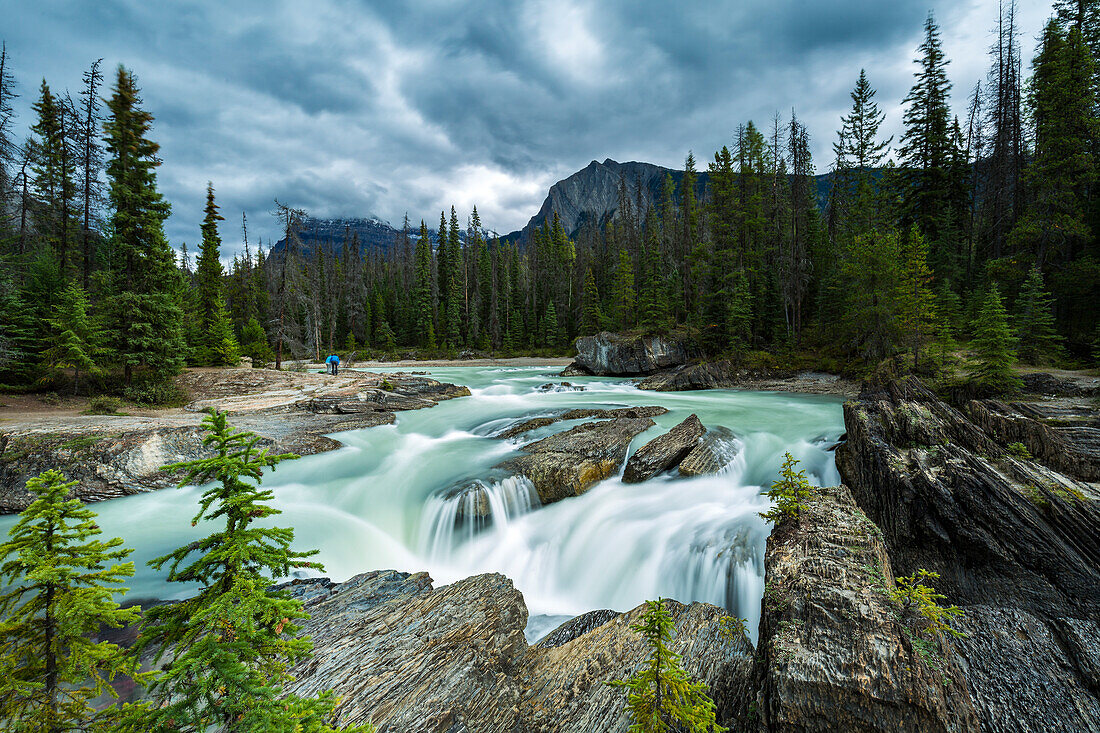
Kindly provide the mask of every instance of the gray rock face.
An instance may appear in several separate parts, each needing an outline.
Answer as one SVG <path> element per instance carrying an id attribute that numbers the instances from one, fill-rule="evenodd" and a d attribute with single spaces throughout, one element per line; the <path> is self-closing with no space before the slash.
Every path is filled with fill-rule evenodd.
<path id="1" fill-rule="evenodd" d="M 720 426 L 709 430 L 679 464 L 680 475 L 691 476 L 717 474 L 733 460 L 741 449 L 741 444 L 729 430 Z"/>
<path id="2" fill-rule="evenodd" d="M 759 707 L 764 731 L 976 731 L 979 724 L 960 670 L 952 660 L 950 644 L 941 637 L 921 631 L 919 618 L 908 617 L 886 596 L 886 589 L 894 587 L 894 576 L 880 531 L 855 504 L 846 486 L 819 490 L 802 515 L 777 527 L 768 540 L 765 584 L 758 650 Z M 921 650 L 912 639 L 924 639 Z"/>
<path id="3" fill-rule="evenodd" d="M 941 574 L 936 588 L 966 611 L 969 637 L 954 646 L 984 730 L 1100 730 L 1097 640 L 1100 636 L 1100 509 L 1094 487 L 1034 461 L 1021 460 L 1007 453 L 1004 439 L 994 439 L 962 413 L 940 401 L 912 377 L 867 392 L 857 401 L 844 405 L 848 440 L 837 449 L 837 465 L 858 503 L 884 532 L 894 567 L 904 575 L 923 567 Z M 983 404 L 974 413 L 984 420 L 1008 419 Z"/>
<path id="4" fill-rule="evenodd" d="M 688 364 L 679 368 L 651 375 L 639 382 L 638 388 L 656 391 L 681 391 L 715 389 L 745 389 L 853 396 L 858 392 L 858 385 L 835 375 L 818 372 L 760 371 L 741 368 L 728 361 L 717 361 Z"/>
<path id="5" fill-rule="evenodd" d="M 624 483 L 638 483 L 644 481 L 661 472 L 676 467 L 696 446 L 707 430 L 693 413 L 665 434 L 654 439 L 640 448 L 630 457 L 624 470 L 623 479 Z"/>
<path id="6" fill-rule="evenodd" d="M 594 484 L 614 474 L 625 458 L 631 439 L 655 424 L 650 418 L 623 418 L 585 423 L 563 432 L 555 434 L 523 447 L 527 454 L 504 462 L 497 467 L 528 477 L 534 485 L 543 504 L 582 494 Z"/>
<path id="7" fill-rule="evenodd" d="M 633 376 L 649 374 L 664 369 L 685 364 L 690 356 L 688 347 L 682 340 L 661 336 L 639 337 L 604 332 L 596 335 L 577 339 L 576 344 L 578 355 L 574 364 L 589 373 L 602 376 L 615 375 Z"/>
<path id="8" fill-rule="evenodd" d="M 313 639 L 313 656 L 291 671 L 297 679 L 287 692 L 309 695 L 331 688 L 343 699 L 337 711 L 340 724 L 371 722 L 383 731 L 451 732 L 625 732 L 630 725 L 624 711 L 625 695 L 603 683 L 630 675 L 647 655 L 639 635 L 630 629 L 642 610 L 614 615 L 553 647 L 527 646 L 522 632 L 528 615 L 522 597 L 503 576 L 492 574 L 476 576 L 434 590 L 427 575 L 380 571 L 362 575 L 318 593 L 316 582 L 302 581 L 290 590 L 305 597 L 311 618 L 302 631 Z M 751 680 L 752 648 L 744 637 L 725 639 L 719 623 L 725 612 L 706 604 L 683 605 L 668 601 L 677 628 L 672 650 L 682 654 L 686 668 L 710 686 L 724 720 L 729 722 L 731 708 L 747 691 Z"/>

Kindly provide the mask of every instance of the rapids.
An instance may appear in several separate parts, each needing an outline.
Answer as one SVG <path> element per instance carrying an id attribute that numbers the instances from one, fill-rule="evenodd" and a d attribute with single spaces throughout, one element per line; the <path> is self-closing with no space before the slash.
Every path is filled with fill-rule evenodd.
<path id="1" fill-rule="evenodd" d="M 715 603 L 746 619 L 754 643 L 763 588 L 763 553 L 769 526 L 757 515 L 769 505 L 760 492 L 776 478 L 786 450 L 799 459 L 814 485 L 839 483 L 832 455 L 826 450 L 844 431 L 839 397 L 742 391 L 641 392 L 627 379 L 570 377 L 586 391 L 538 391 L 540 384 L 562 381 L 547 368 L 446 367 L 428 369 L 434 378 L 469 386 L 473 396 L 444 402 L 431 409 L 397 413 L 396 424 L 338 434 L 344 448 L 286 463 L 265 475 L 264 486 L 275 491 L 276 523 L 296 528 L 295 549 L 316 548 L 329 576 L 338 581 L 371 569 L 427 570 L 439 585 L 480 572 L 498 571 L 509 577 L 523 594 L 530 613 L 528 637 L 534 641 L 568 617 L 599 608 L 626 610 L 656 596 Z M 519 420 L 575 407 L 612 407 L 661 404 L 670 412 L 656 418 L 657 425 L 635 439 L 631 451 L 695 412 L 707 428 L 727 427 L 731 460 L 719 475 L 690 478 L 667 474 L 633 486 L 611 477 L 581 495 L 542 508 L 528 480 L 501 474 L 491 467 L 517 452 L 520 443 L 491 437 Z M 198 487 L 141 494 L 94 505 L 106 537 L 121 536 L 135 551 L 136 574 L 129 586 L 133 598 L 181 598 L 190 592 L 147 566 L 146 561 L 210 532 L 210 526 L 191 527 L 200 491 Z M 561 422 L 522 437 L 525 442 L 572 426 Z M 0 530 L 4 535 L 17 518 L 0 517 Z M 462 488 L 481 486 L 481 500 Z"/>

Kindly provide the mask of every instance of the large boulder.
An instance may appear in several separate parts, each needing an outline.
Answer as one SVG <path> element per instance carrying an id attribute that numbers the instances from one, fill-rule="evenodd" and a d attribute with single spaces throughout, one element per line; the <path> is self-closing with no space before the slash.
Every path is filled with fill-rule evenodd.
<path id="1" fill-rule="evenodd" d="M 652 440 L 640 448 L 630 457 L 624 470 L 623 479 L 624 483 L 638 483 L 644 481 L 661 472 L 676 467 L 694 449 L 707 431 L 696 415 L 692 414 L 668 432 Z"/>
<path id="2" fill-rule="evenodd" d="M 630 336 L 603 332 L 596 335 L 578 338 L 576 344 L 578 355 L 573 365 L 584 373 L 602 376 L 635 376 L 648 374 L 687 363 L 692 352 L 684 340 L 667 336 Z M 570 374 L 578 373 L 575 368 Z"/>
<path id="3" fill-rule="evenodd" d="M 918 618 L 906 616 L 886 593 L 896 584 L 881 532 L 856 505 L 846 486 L 818 490 L 801 515 L 778 526 L 769 538 L 765 559 L 765 583 L 758 649 L 759 709 L 765 731 L 975 731 L 977 720 L 960 667 L 952 659 L 951 645 L 943 636 L 922 629 Z"/>
<path id="4" fill-rule="evenodd" d="M 645 418 L 658 416 L 668 412 L 667 408 L 656 406 L 641 406 L 637 407 L 617 408 L 575 408 L 553 415 L 535 417 L 523 420 L 504 429 L 492 437 L 504 439 L 512 439 L 531 431 L 563 421 L 586 419 Z"/>
<path id="5" fill-rule="evenodd" d="M 742 448 L 742 443 L 726 428 L 719 426 L 709 430 L 679 464 L 679 473 L 684 476 L 693 476 L 717 474 L 734 460 Z"/>
<path id="6" fill-rule="evenodd" d="M 966 611 L 960 626 L 969 635 L 954 646 L 984 731 L 1100 730 L 1100 531 L 1100 506 L 1094 486 L 1008 450 L 1006 437 L 1014 424 L 1019 438 L 1039 430 L 1007 415 L 994 403 L 971 404 L 966 415 L 943 402 L 913 377 L 866 390 L 859 400 L 844 405 L 848 440 L 837 449 L 837 467 L 857 502 L 883 531 L 895 571 L 907 575 L 922 567 L 940 574 L 936 588 Z M 1067 470 L 1075 464 L 1048 459 Z M 968 415 L 991 427 L 988 433 Z M 1081 475 L 1093 469 L 1082 465 Z"/>
<path id="7" fill-rule="evenodd" d="M 526 476 L 532 481 L 543 504 L 551 503 L 567 497 L 580 495 L 596 483 L 614 474 L 622 463 L 633 438 L 655 424 L 651 418 L 622 418 L 584 423 L 564 432 L 558 433 L 523 447 L 525 454 L 504 462 L 497 467 Z"/>
<path id="8" fill-rule="evenodd" d="M 479 575 L 436 589 L 426 575 L 378 571 L 354 577 L 343 585 L 303 580 L 286 587 L 303 600 L 311 617 L 302 629 L 313 641 L 313 655 L 291 671 L 296 678 L 286 692 L 309 696 L 330 688 L 342 699 L 336 711 L 340 724 L 372 722 L 379 730 L 433 733 L 467 732 L 626 733 L 630 723 L 623 693 L 604 684 L 633 674 L 649 654 L 639 634 L 629 627 L 641 617 L 642 606 L 624 615 L 605 611 L 566 624 L 552 635 L 554 645 L 528 646 L 523 635 L 528 613 L 521 596 L 507 579 L 497 574 Z M 685 605 L 666 600 L 676 628 L 671 650 L 682 655 L 685 667 L 708 686 L 718 705 L 720 721 L 729 724 L 750 693 L 753 649 L 743 635 L 728 635 L 723 625 L 724 611 L 708 604 Z"/>

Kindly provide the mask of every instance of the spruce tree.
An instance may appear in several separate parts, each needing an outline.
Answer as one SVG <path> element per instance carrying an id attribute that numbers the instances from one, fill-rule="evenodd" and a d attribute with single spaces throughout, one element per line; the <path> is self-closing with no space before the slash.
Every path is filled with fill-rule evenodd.
<path id="1" fill-rule="evenodd" d="M 614 276 L 612 294 L 612 309 L 615 326 L 617 330 L 626 330 L 633 326 L 635 317 L 636 297 L 633 266 L 630 256 L 625 249 L 619 248 L 618 263 Z"/>
<path id="2" fill-rule="evenodd" d="M 968 370 L 971 381 L 987 392 L 996 394 L 1012 392 L 1020 388 L 1021 383 L 1011 368 L 1016 358 L 1015 348 L 1017 341 L 1012 332 L 997 286 L 993 284 L 989 288 L 982 302 L 980 310 L 972 327 L 973 337 L 970 345 L 975 357 Z"/>
<path id="3" fill-rule="evenodd" d="M 196 265 L 195 273 L 199 334 L 198 350 L 200 363 L 213 366 L 235 366 L 239 360 L 239 350 L 225 304 L 223 269 L 220 259 L 221 240 L 217 228 L 217 222 L 225 219 L 220 214 L 215 199 L 212 183 L 208 183 L 202 228 L 202 240 Z"/>
<path id="4" fill-rule="evenodd" d="M 107 168 L 109 201 L 113 212 L 109 229 L 115 267 L 108 277 L 106 307 L 108 319 L 107 343 L 115 362 L 123 366 L 127 385 L 131 383 L 134 369 L 144 369 L 154 381 L 165 381 L 182 367 L 186 348 L 182 335 L 182 314 L 179 304 L 180 283 L 172 252 L 164 235 L 163 224 L 171 209 L 156 188 L 156 168 L 161 164 L 157 154 L 159 146 L 147 138 L 153 116 L 140 108 L 139 92 L 132 74 L 120 65 L 113 94 L 108 102 L 109 116 L 104 126 L 109 160 Z"/>
<path id="5" fill-rule="evenodd" d="M 251 358 L 255 367 L 274 360 L 274 354 L 268 342 L 267 336 L 261 324 L 254 317 L 249 319 L 242 332 L 242 353 Z"/>
<path id="6" fill-rule="evenodd" d="M 652 654 L 640 670 L 628 679 L 609 682 L 609 686 L 627 690 L 627 709 L 633 721 L 630 733 L 662 733 L 676 731 L 687 733 L 724 733 L 727 729 L 717 724 L 715 702 L 709 697 L 707 685 L 693 680 L 682 664 L 680 656 L 670 649 L 675 627 L 663 599 L 646 602 L 646 608 L 638 622 L 631 625 L 631 629 L 642 635 Z"/>
<path id="7" fill-rule="evenodd" d="M 51 345 L 44 353 L 44 366 L 53 369 L 74 369 L 73 393 L 78 393 L 81 373 L 96 376 L 103 374 L 98 362 L 102 352 L 99 330 L 88 314 L 88 302 L 83 290 L 74 280 L 62 292 L 53 317 L 48 321 L 52 331 Z"/>
<path id="8" fill-rule="evenodd" d="M 902 246 L 901 255 L 902 259 L 897 286 L 897 302 L 900 328 L 911 349 L 914 371 L 919 367 L 920 349 L 930 336 L 935 324 L 935 301 L 931 286 L 932 274 L 927 262 L 928 250 L 923 237 L 916 227 L 912 226 Z"/>
<path id="9" fill-rule="evenodd" d="M 600 331 L 602 319 L 599 294 L 592 270 L 590 266 L 586 272 L 584 284 L 583 304 L 580 335 L 585 336 L 594 335 Z"/>
<path id="10" fill-rule="evenodd" d="M 153 705 L 143 722 L 152 730 L 308 731 L 330 731 L 336 699 L 327 692 L 315 699 L 283 694 L 291 666 L 309 656 L 312 643 L 296 636 L 306 615 L 300 601 L 272 588 L 273 583 L 301 567 L 321 568 L 307 558 L 317 553 L 292 551 L 293 528 L 257 527 L 253 523 L 281 513 L 269 505 L 274 493 L 260 487 L 263 471 L 297 455 L 289 454 L 272 455 L 255 447 L 260 438 L 253 433 L 236 431 L 227 424 L 226 413 L 210 410 L 202 425 L 207 432 L 203 443 L 213 450 L 213 456 L 164 467 L 166 471 L 187 471 L 183 484 L 210 485 L 200 498 L 200 509 L 191 522 L 224 521 L 224 529 L 149 562 L 156 569 L 168 568 L 168 581 L 198 584 L 198 594 L 184 601 L 156 607 L 146 613 L 137 650 L 153 647 L 158 661 L 166 656 L 171 661 L 149 686 Z"/>
<path id="11" fill-rule="evenodd" d="M 1019 344 L 1018 355 L 1021 361 L 1032 364 L 1045 364 L 1056 360 L 1062 354 L 1061 337 L 1056 331 L 1053 307 L 1053 299 L 1045 289 L 1041 272 L 1038 268 L 1032 268 L 1023 284 L 1016 302 L 1015 329 Z"/>
<path id="12" fill-rule="evenodd" d="M 0 588 L 8 589 L 0 597 L 0 719 L 14 730 L 40 731 L 113 730 L 121 709 L 111 707 L 97 712 L 89 701 L 105 693 L 116 696 L 108 683 L 117 675 L 127 675 L 141 683 L 147 676 L 138 673 L 139 661 L 111 642 L 94 642 L 92 637 L 104 628 L 117 628 L 139 620 L 140 607 L 120 608 L 113 598 L 127 589 L 120 585 L 134 573 L 133 562 L 121 562 L 133 551 L 122 547 L 122 539 L 101 540 L 95 513 L 69 494 L 76 482 L 66 482 L 62 473 L 52 469 L 28 481 L 27 488 L 35 498 L 9 532 L 10 539 L 0 546 Z"/>
<path id="13" fill-rule="evenodd" d="M 429 235 L 426 225 L 422 219 L 418 241 L 415 250 L 415 305 L 417 338 L 420 345 L 426 348 L 434 349 L 436 345 L 433 322 L 433 306 L 432 253 Z"/>

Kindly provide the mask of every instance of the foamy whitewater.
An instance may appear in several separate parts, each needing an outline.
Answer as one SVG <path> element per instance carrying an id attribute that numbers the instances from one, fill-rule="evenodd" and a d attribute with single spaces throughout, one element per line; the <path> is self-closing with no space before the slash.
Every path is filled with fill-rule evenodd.
<path id="1" fill-rule="evenodd" d="M 536 640 L 566 618 L 595 609 L 627 610 L 656 596 L 717 604 L 746 619 L 755 643 L 763 585 L 763 553 L 769 526 L 757 515 L 769 506 L 761 491 L 777 478 L 785 450 L 797 457 L 815 485 L 839 483 L 832 453 L 826 450 L 844 432 L 840 399 L 834 397 L 730 390 L 669 393 L 639 391 L 629 379 L 569 378 L 586 391 L 538 391 L 540 384 L 563 381 L 548 368 L 449 367 L 428 369 L 435 379 L 469 386 L 473 396 L 444 402 L 431 409 L 397 413 L 396 424 L 338 434 L 345 448 L 283 464 L 263 480 L 283 512 L 274 523 L 295 527 L 295 549 L 317 548 L 326 574 L 338 581 L 371 569 L 427 570 L 438 585 L 487 571 L 505 573 L 523 594 L 530 613 L 528 637 Z M 529 481 L 492 469 L 528 442 L 579 423 L 558 423 L 507 442 L 491 437 L 520 420 L 576 407 L 617 407 L 660 404 L 670 411 L 655 419 L 657 425 L 633 440 L 631 452 L 695 412 L 708 429 L 726 428 L 727 465 L 718 475 L 692 478 L 664 475 L 632 486 L 610 477 L 583 495 L 543 507 Z M 93 505 L 106 536 L 122 536 L 134 552 L 137 571 L 129 596 L 136 598 L 180 598 L 189 592 L 146 566 L 146 561 L 210 532 L 213 525 L 190 527 L 201 489 L 193 487 L 143 494 Z M 6 534 L 16 517 L 0 518 L 0 532 Z M 487 502 L 469 489 L 481 487 Z"/>

